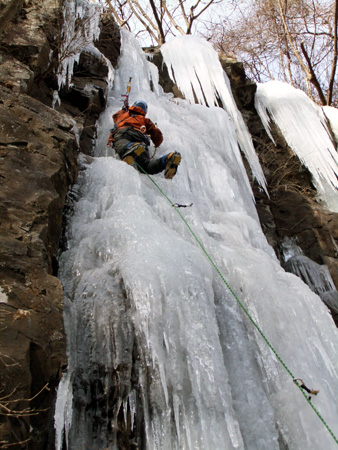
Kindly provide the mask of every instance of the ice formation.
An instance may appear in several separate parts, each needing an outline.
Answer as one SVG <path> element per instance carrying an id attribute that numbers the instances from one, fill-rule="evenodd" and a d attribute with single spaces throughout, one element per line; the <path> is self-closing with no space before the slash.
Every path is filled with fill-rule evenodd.
<path id="1" fill-rule="evenodd" d="M 94 55 L 107 63 L 108 73 L 107 81 L 110 88 L 113 82 L 113 68 L 110 62 L 94 45 L 95 40 L 99 38 L 101 32 L 99 25 L 102 12 L 102 6 L 97 3 L 89 2 L 86 0 L 65 0 L 63 10 L 63 23 L 61 35 L 61 42 L 59 52 L 59 65 L 57 71 L 58 85 L 59 89 L 69 85 L 73 72 L 75 63 L 78 63 L 81 53 L 85 51 Z M 55 97 L 54 99 L 53 106 L 55 105 Z"/>
<path id="2" fill-rule="evenodd" d="M 325 115 L 328 119 L 333 133 L 336 141 L 338 144 L 338 109 L 331 106 L 324 106 L 323 109 Z"/>
<path id="3" fill-rule="evenodd" d="M 105 144 L 112 123 L 111 114 L 122 107 L 121 94 L 125 92 L 128 79 L 132 76 L 131 102 L 143 98 L 149 105 L 149 116 L 164 133 L 165 140 L 159 150 L 159 156 L 173 149 L 182 153 L 182 161 L 175 179 L 166 181 L 161 173 L 152 177 L 173 203 L 194 203 L 182 213 L 194 232 L 265 335 L 295 375 L 321 391 L 312 401 L 337 436 L 338 430 L 338 333 L 325 305 L 299 278 L 284 271 L 262 233 L 238 146 L 238 118 L 228 112 L 236 110 L 231 95 L 225 93 L 223 74 L 217 82 L 217 91 L 227 110 L 183 100 L 175 101 L 157 85 L 157 70 L 146 58 L 129 33 L 122 29 L 122 50 L 108 109 L 101 117 L 94 161 L 81 172 L 73 194 L 77 199 L 68 229 L 69 248 L 60 257 L 60 274 L 66 294 L 65 323 L 68 339 L 69 366 L 59 387 L 55 421 L 57 450 L 62 449 L 64 436 L 68 450 L 118 448 L 115 430 L 118 410 L 135 420 L 132 426 L 144 429 L 144 444 L 147 449 L 251 450 L 296 449 L 336 449 L 336 443 L 250 321 L 244 314 L 176 211 L 148 177 L 119 160 Z M 212 48 L 203 44 L 196 55 L 199 61 L 208 61 L 208 75 L 197 75 L 207 98 L 213 95 L 205 83 L 208 76 L 220 72 Z M 180 39 L 171 42 L 171 62 L 178 80 L 178 69 L 187 59 L 186 48 Z M 182 77 L 189 77 L 185 84 L 196 83 L 186 68 Z M 148 86 L 151 78 L 154 90 Z"/>
<path id="4" fill-rule="evenodd" d="M 320 296 L 324 303 L 328 305 L 333 312 L 338 313 L 338 292 L 336 289 L 327 265 L 320 265 L 304 255 L 301 249 L 289 238 L 285 238 L 283 245 L 284 267 L 287 271 L 293 273 L 301 278 L 310 288 L 313 291 Z"/>
<path id="5" fill-rule="evenodd" d="M 236 106 L 232 93 L 229 80 L 219 61 L 217 53 L 213 50 L 212 45 L 208 42 L 192 36 L 183 36 L 165 44 L 161 47 L 161 51 L 170 76 L 184 95 L 193 104 L 196 100 L 201 104 L 212 106 L 213 105 L 218 105 L 219 100 L 227 113 L 232 124 L 228 131 L 236 134 L 237 139 L 230 140 L 240 145 L 241 149 L 245 154 L 250 164 L 253 173 L 260 185 L 266 190 L 266 181 L 260 165 L 248 130 L 241 115 Z"/>
<path id="6" fill-rule="evenodd" d="M 258 84 L 255 104 L 256 108 L 267 131 L 269 132 L 270 116 L 277 125 L 291 148 L 311 173 L 318 190 L 323 199 L 332 210 L 338 211 L 338 154 L 327 127 L 325 114 L 321 108 L 308 98 L 304 92 L 284 83 L 277 81 L 272 81 L 262 84 Z"/>

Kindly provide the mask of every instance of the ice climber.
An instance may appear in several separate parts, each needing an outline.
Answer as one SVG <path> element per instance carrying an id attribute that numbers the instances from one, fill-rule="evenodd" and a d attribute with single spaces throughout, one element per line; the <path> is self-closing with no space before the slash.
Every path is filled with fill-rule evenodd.
<path id="1" fill-rule="evenodd" d="M 120 158 L 129 165 L 135 162 L 145 171 L 149 174 L 155 174 L 164 171 L 165 178 L 172 179 L 177 172 L 177 168 L 181 160 L 181 155 L 177 152 L 172 152 L 154 160 L 149 155 L 148 147 L 151 139 L 156 148 L 160 146 L 163 140 L 163 135 L 159 128 L 149 119 L 145 117 L 148 109 L 146 101 L 138 100 L 132 106 L 124 107 L 113 115 L 114 128 L 110 130 L 110 134 L 107 142 L 107 146 L 113 145 Z"/>

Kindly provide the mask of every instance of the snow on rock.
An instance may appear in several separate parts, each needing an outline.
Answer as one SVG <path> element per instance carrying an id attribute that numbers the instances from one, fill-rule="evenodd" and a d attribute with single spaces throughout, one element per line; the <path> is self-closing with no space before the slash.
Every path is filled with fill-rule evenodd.
<path id="1" fill-rule="evenodd" d="M 8 298 L 7 294 L 3 291 L 1 287 L 0 288 L 0 303 L 8 303 Z"/>

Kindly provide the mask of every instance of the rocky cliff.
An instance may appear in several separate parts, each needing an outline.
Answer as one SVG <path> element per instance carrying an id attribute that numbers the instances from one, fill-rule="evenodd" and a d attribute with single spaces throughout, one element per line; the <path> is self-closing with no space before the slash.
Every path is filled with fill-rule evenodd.
<path id="1" fill-rule="evenodd" d="M 77 158 L 79 151 L 90 153 L 95 132 L 95 123 L 106 104 L 108 67 L 103 61 L 83 52 L 75 70 L 70 87 L 63 87 L 60 92 L 61 106 L 53 110 L 53 93 L 58 87 L 55 73 L 59 58 L 60 32 L 62 24 L 61 1 L 47 1 L 39 2 L 16 0 L 0 2 L 1 41 L 0 46 L 0 121 L 1 125 L 0 148 L 0 240 L 1 244 L 0 267 L 0 342 L 1 388 L 0 449 L 18 443 L 14 448 L 53 448 L 52 432 L 48 439 L 48 427 L 52 428 L 53 405 L 57 385 L 63 368 L 67 363 L 62 315 L 63 307 L 63 289 L 57 277 L 57 259 L 66 197 L 70 187 L 76 180 L 78 171 Z M 103 20 L 101 38 L 96 46 L 116 64 L 119 47 L 118 30 Z"/>
<path id="2" fill-rule="evenodd" d="M 0 449 L 18 443 L 12 448 L 53 449 L 53 407 L 56 389 L 63 368 L 67 363 L 62 317 L 63 303 L 63 290 L 57 275 L 57 262 L 63 223 L 63 215 L 67 194 L 78 176 L 78 152 L 90 154 L 95 133 L 95 122 L 106 105 L 108 68 L 104 60 L 83 51 L 77 64 L 70 85 L 59 89 L 55 73 L 58 65 L 62 23 L 61 0 L 46 0 L 40 3 L 28 0 L 0 0 L 0 40 L 0 111 L 1 119 L 0 152 L 1 161 L 0 174 L 0 246 L 0 340 L 1 388 Z M 246 78 L 242 65 L 223 58 L 222 63 L 230 78 L 237 103 L 251 132 L 268 181 L 269 198 L 253 183 L 259 213 L 264 231 L 277 254 L 281 256 L 281 245 L 285 237 L 296 238 L 305 255 L 319 264 L 327 264 L 336 285 L 338 285 L 338 265 L 337 252 L 338 238 L 337 215 L 325 210 L 317 203 L 310 175 L 301 165 L 275 128 L 276 146 L 269 139 L 254 108 L 255 85 Z M 103 18 L 97 48 L 116 66 L 120 44 L 118 31 L 112 22 Z M 158 62 L 164 89 L 180 95 L 166 75 L 159 53 L 154 62 Z M 53 93 L 58 90 L 61 103 L 53 108 Z"/>

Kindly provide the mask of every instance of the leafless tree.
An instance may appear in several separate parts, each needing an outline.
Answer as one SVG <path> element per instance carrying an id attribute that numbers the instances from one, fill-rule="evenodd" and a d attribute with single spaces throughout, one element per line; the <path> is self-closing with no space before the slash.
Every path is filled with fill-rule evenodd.
<path id="1" fill-rule="evenodd" d="M 36 409 L 31 407 L 30 403 L 35 399 L 45 390 L 50 390 L 47 383 L 39 392 L 30 398 L 16 398 L 16 387 L 10 394 L 6 395 L 1 391 L 0 394 L 0 417 L 3 416 L 10 418 L 23 419 L 27 417 L 39 415 L 42 412 L 46 412 L 48 409 Z M 23 448 L 25 448 L 31 439 L 30 437 L 20 441 L 16 440 L 15 442 L 9 442 L 5 440 L 0 440 L 0 450 L 4 450 L 13 447 L 18 448 L 19 444 Z M 22 406 L 23 403 L 27 406 Z"/>
<path id="2" fill-rule="evenodd" d="M 131 23 L 133 20 L 137 22 L 138 33 L 146 31 L 154 42 L 159 45 L 165 43 L 168 34 L 176 34 L 177 32 L 183 35 L 192 33 L 195 24 L 210 6 L 224 2 L 226 0 L 195 0 L 191 1 L 187 0 L 169 1 L 171 0 L 150 0 L 146 1 L 132 0 L 102 0 L 107 6 L 121 27 L 128 27 L 131 31 Z"/>
<path id="3" fill-rule="evenodd" d="M 212 39 L 219 51 L 234 55 L 239 59 L 244 61 L 250 75 L 258 82 L 270 79 L 281 79 L 307 92 L 309 96 L 322 105 L 338 104 L 338 97 L 334 95 L 336 83 L 337 51 L 338 0 L 257 0 L 253 1 L 238 0 L 234 2 L 234 14 L 215 26 L 210 31 L 208 37 Z"/>

